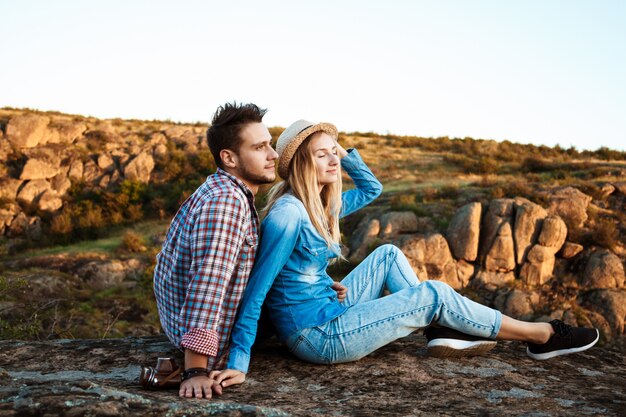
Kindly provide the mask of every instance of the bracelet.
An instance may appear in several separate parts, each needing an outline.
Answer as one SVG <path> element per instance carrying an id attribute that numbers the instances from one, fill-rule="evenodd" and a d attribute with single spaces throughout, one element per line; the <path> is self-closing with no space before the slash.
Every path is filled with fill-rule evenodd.
<path id="1" fill-rule="evenodd" d="M 208 370 L 205 368 L 198 367 L 196 368 L 191 368 L 187 369 L 182 372 L 182 381 L 198 376 L 208 376 Z"/>

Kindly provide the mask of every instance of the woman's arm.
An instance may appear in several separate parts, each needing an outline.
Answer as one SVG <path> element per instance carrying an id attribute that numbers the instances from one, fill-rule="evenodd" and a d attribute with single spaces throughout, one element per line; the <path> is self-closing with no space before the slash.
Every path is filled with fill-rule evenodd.
<path id="1" fill-rule="evenodd" d="M 342 159 L 341 162 L 342 167 L 352 179 L 357 188 L 342 193 L 342 209 L 339 217 L 344 217 L 356 211 L 370 203 L 382 193 L 382 185 L 367 166 L 356 149 L 350 149 Z"/>
<path id="2" fill-rule="evenodd" d="M 247 373 L 250 359 L 250 351 L 255 339 L 259 319 L 263 302 L 275 279 L 288 260 L 294 248 L 300 231 L 301 215 L 297 207 L 289 203 L 272 209 L 262 224 L 261 240 L 258 254 L 240 306 L 236 322 L 231 334 L 231 343 L 227 369 Z"/>

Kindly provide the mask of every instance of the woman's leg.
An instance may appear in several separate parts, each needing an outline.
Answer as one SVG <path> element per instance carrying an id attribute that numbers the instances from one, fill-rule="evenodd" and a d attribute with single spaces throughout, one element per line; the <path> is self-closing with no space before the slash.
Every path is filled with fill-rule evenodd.
<path id="1" fill-rule="evenodd" d="M 349 274 L 340 282 L 349 289 L 343 304 L 349 306 L 362 302 L 377 299 L 381 297 L 385 288 L 393 293 L 419 285 L 419 280 L 402 251 L 394 245 L 386 244 L 377 248 Z"/>
<path id="2" fill-rule="evenodd" d="M 500 340 L 512 340 L 521 341 L 539 344 L 546 343 L 555 332 L 551 324 L 550 323 L 540 322 L 526 322 L 514 319 L 505 315 L 502 315 L 502 321 L 500 329 L 496 338 Z"/>
<path id="3" fill-rule="evenodd" d="M 303 330 L 299 335 L 288 343 L 294 354 L 305 360 L 316 363 L 336 363 L 356 360 L 399 338 L 403 337 L 434 322 L 469 334 L 493 339 L 499 333 L 501 316 L 499 312 L 474 302 L 459 294 L 446 284 L 438 281 L 427 281 L 381 298 L 355 303 L 341 316 L 323 325 Z"/>

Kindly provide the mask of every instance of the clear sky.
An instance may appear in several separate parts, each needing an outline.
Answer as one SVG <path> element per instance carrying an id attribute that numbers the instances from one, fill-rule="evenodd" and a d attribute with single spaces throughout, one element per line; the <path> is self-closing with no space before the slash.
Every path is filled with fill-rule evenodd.
<path id="1" fill-rule="evenodd" d="M 83 0 L 0 0 L 0 80 L 0 106 L 26 107 L 111 118 L 167 119 L 186 122 L 209 121 L 216 107 L 227 100 L 251 101 L 270 110 L 264 121 L 270 126 L 286 126 L 299 118 L 335 123 L 340 130 L 418 135 L 483 138 L 588 149 L 604 146 L 626 151 L 626 1 L 618 0 L 457 0 L 317 1 Z"/>

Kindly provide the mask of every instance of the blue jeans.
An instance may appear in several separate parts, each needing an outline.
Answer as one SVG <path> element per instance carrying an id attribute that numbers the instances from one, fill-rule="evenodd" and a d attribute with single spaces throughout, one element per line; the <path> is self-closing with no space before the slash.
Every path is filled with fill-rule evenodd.
<path id="1" fill-rule="evenodd" d="M 494 339 L 499 332 L 502 316 L 500 312 L 477 303 L 459 294 L 448 285 L 439 281 L 419 281 L 402 251 L 392 245 L 383 245 L 375 250 L 341 282 L 348 288 L 347 298 L 342 302 L 350 307 L 342 314 L 325 324 L 304 329 L 289 337 L 286 342 L 290 350 L 300 359 L 317 364 L 328 364 L 355 361 L 395 340 L 434 323 L 472 335 Z M 391 294 L 382 297 L 385 286 Z"/>

